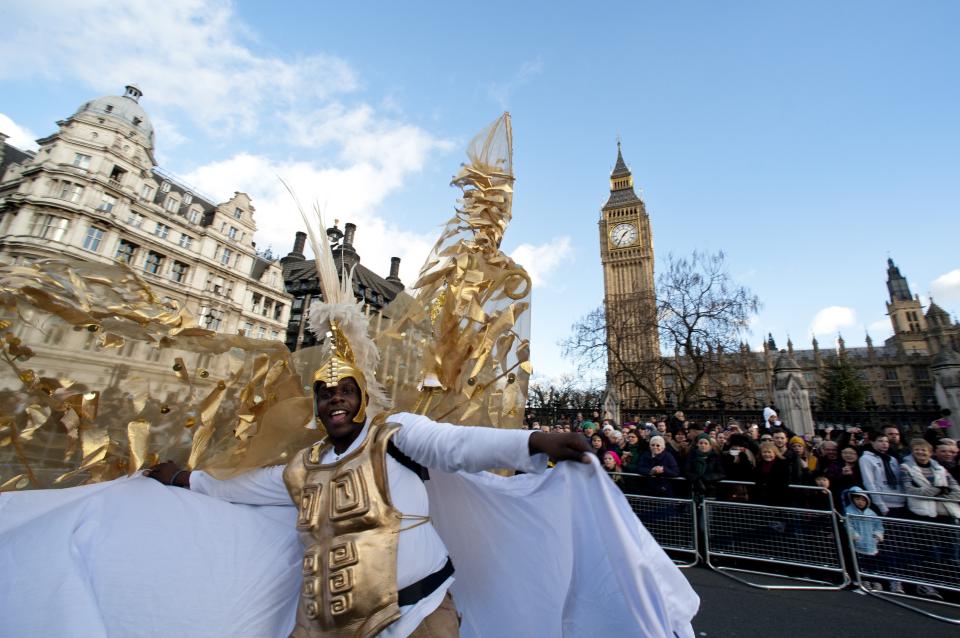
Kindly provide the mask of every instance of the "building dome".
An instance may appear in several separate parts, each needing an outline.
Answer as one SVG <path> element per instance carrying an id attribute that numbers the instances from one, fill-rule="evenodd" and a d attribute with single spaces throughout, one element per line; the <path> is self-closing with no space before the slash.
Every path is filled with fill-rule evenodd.
<path id="1" fill-rule="evenodd" d="M 131 126 L 142 134 L 146 141 L 145 147 L 151 152 L 154 148 L 154 132 L 152 124 L 144 109 L 139 105 L 139 99 L 142 95 L 142 91 L 135 85 L 127 85 L 123 96 L 103 96 L 87 102 L 80 106 L 74 115 L 90 113 L 100 117 L 108 117 L 123 121 L 126 125 Z"/>

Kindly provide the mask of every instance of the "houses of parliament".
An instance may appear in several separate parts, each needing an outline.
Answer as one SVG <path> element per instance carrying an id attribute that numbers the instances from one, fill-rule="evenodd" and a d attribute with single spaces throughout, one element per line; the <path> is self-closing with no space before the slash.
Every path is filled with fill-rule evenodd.
<path id="1" fill-rule="evenodd" d="M 887 295 L 886 308 L 894 334 L 879 345 L 867 335 L 865 346 L 847 348 L 841 335 L 831 347 L 822 348 L 814 336 L 809 349 L 796 349 L 789 337 L 784 348 L 779 350 L 773 335 L 768 335 L 761 351 L 753 351 L 743 342 L 738 352 L 723 353 L 722 375 L 705 379 L 699 391 L 705 406 L 711 405 L 711 399 L 721 395 L 744 407 L 759 407 L 771 401 L 774 395 L 775 368 L 781 359 L 801 371 L 814 408 L 824 374 L 842 355 L 855 369 L 869 390 L 867 404 L 897 409 L 916 408 L 930 409 L 938 406 L 931 366 L 951 363 L 960 366 L 960 324 L 932 300 L 925 309 L 918 295 L 912 294 L 908 281 L 891 258 L 887 260 Z M 646 307 L 640 314 L 655 316 L 656 306 L 652 225 L 644 203 L 634 190 L 634 182 L 619 145 L 616 163 L 610 177 L 610 194 L 599 218 L 600 254 L 604 277 L 604 307 L 607 319 L 608 359 L 607 379 L 626 409 L 653 407 L 649 397 L 627 380 L 626 367 L 648 365 L 662 354 L 655 322 L 638 321 L 632 330 L 622 316 Z M 660 374 L 656 380 L 657 391 L 667 406 L 674 403 L 671 388 L 675 381 L 669 374 Z M 609 329 L 614 321 L 621 329 Z"/>

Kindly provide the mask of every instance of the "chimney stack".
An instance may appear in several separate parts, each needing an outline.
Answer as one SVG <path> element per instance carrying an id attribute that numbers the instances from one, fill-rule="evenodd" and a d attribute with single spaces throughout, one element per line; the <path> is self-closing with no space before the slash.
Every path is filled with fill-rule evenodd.
<path id="1" fill-rule="evenodd" d="M 295 241 L 293 251 L 295 253 L 302 255 L 304 254 L 305 244 L 307 237 L 307 233 L 301 231 L 297 231 L 295 235 Z"/>
<path id="2" fill-rule="evenodd" d="M 343 242 L 345 246 L 353 246 L 356 229 L 356 225 L 352 223 L 346 223 L 345 226 L 344 237 Z"/>
<path id="3" fill-rule="evenodd" d="M 386 280 L 393 283 L 401 284 L 401 281 L 399 277 L 399 270 L 401 261 L 401 257 L 392 257 L 391 262 L 390 273 Z"/>
<path id="4" fill-rule="evenodd" d="M 298 231 L 295 235 L 295 242 L 292 251 L 280 260 L 283 262 L 294 260 L 301 260 L 305 259 L 304 249 L 307 236 L 306 232 Z"/>

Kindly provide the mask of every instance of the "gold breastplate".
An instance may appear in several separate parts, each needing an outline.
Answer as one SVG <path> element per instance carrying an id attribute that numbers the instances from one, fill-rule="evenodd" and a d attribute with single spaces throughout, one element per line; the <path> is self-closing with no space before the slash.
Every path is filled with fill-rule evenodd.
<path id="1" fill-rule="evenodd" d="M 396 561 L 401 515 L 394 507 L 390 498 L 386 472 L 386 452 L 389 439 L 401 426 L 373 421 L 363 443 L 347 456 L 332 464 L 321 464 L 320 460 L 330 447 L 326 439 L 298 453 L 285 469 L 284 480 L 293 501 L 298 507 L 297 527 L 304 545 L 303 582 L 293 638 L 363 638 L 376 635 L 401 615 L 397 601 Z"/>

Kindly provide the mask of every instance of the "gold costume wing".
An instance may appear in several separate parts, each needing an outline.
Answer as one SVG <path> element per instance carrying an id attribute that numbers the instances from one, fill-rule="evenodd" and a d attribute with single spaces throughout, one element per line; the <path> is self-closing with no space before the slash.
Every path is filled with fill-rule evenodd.
<path id="1" fill-rule="evenodd" d="M 40 261 L 28 266 L 0 266 L 0 472 L 0 490 L 64 487 L 116 478 L 169 458 L 223 477 L 279 461 L 318 438 L 319 432 L 303 427 L 311 421 L 312 407 L 284 343 L 215 333 L 198 327 L 190 314 L 158 298 L 146 283 L 127 266 L 62 259 Z"/>
<path id="2" fill-rule="evenodd" d="M 524 413 L 529 376 L 532 370 L 529 360 L 529 324 L 531 281 L 527 273 L 499 248 L 511 216 L 513 189 L 511 120 L 507 112 L 473 139 L 467 151 L 468 161 L 451 183 L 463 190 L 462 200 L 430 253 L 410 294 L 400 294 L 372 324 L 381 355 L 378 377 L 393 397 L 396 407 L 423 414 L 435 420 L 462 424 L 501 427 L 520 427 Z"/>

